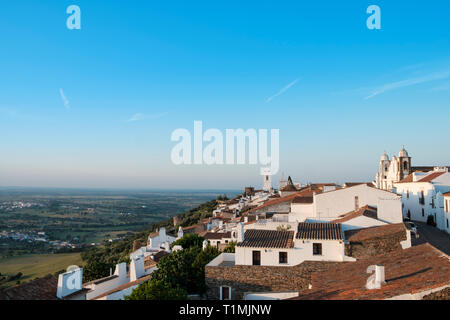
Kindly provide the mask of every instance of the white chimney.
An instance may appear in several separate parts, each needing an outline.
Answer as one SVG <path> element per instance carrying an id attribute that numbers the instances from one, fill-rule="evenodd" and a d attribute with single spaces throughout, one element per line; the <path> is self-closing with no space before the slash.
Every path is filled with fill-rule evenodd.
<path id="1" fill-rule="evenodd" d="M 221 219 L 219 222 L 219 229 L 223 229 L 223 222 Z"/>
<path id="2" fill-rule="evenodd" d="M 368 279 L 366 283 L 366 288 L 370 290 L 375 289 L 380 289 L 383 284 L 386 284 L 385 279 L 385 269 L 383 265 L 372 265 L 367 268 L 367 273 L 373 273 Z"/>
<path id="3" fill-rule="evenodd" d="M 245 216 L 244 219 L 244 223 L 248 223 L 248 216 Z"/>
<path id="4" fill-rule="evenodd" d="M 238 225 L 237 236 L 237 240 L 238 244 L 239 242 L 243 242 L 244 240 L 244 225 L 243 223 L 239 223 Z"/>
<path id="5" fill-rule="evenodd" d="M 119 282 L 126 281 L 127 279 L 127 266 L 125 262 L 123 262 L 121 263 L 116 265 L 114 275 L 118 276 L 119 278 Z"/>
<path id="6" fill-rule="evenodd" d="M 130 282 L 136 281 L 138 279 L 144 275 L 145 275 L 144 257 L 139 257 L 131 260 L 130 269 Z"/>
<path id="7" fill-rule="evenodd" d="M 170 245 L 168 241 L 166 241 L 164 245 L 165 252 L 166 251 L 170 253 Z"/>
<path id="8" fill-rule="evenodd" d="M 165 227 L 161 227 L 159 233 L 160 238 L 164 238 L 163 239 L 166 237 L 166 231 Z"/>
<path id="9" fill-rule="evenodd" d="M 178 239 L 182 238 L 184 235 L 182 227 L 180 225 L 178 232 Z"/>
<path id="10" fill-rule="evenodd" d="M 205 250 L 206 249 L 208 245 L 208 241 L 206 240 L 204 240 L 203 243 L 203 250 Z"/>

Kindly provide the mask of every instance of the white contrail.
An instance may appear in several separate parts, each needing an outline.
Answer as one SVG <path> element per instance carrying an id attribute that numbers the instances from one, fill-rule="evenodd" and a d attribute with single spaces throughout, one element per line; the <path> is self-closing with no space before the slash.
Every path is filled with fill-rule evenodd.
<path id="1" fill-rule="evenodd" d="M 70 109 L 70 104 L 64 93 L 63 89 L 61 88 L 59 89 L 61 97 L 63 101 L 64 105 L 66 109 Z"/>
<path id="2" fill-rule="evenodd" d="M 365 97 L 365 100 L 372 98 L 378 95 L 386 92 L 392 90 L 400 88 L 432 81 L 444 79 L 450 77 L 450 71 L 443 72 L 436 72 L 425 76 L 407 79 L 405 80 L 389 83 L 382 86 L 370 94 L 369 96 Z"/>
<path id="3" fill-rule="evenodd" d="M 284 93 L 293 86 L 300 80 L 298 79 L 297 79 L 290 83 L 279 91 L 279 92 L 272 96 L 267 99 L 266 102 L 270 102 L 275 98 L 279 96 Z"/>
<path id="4" fill-rule="evenodd" d="M 158 113 L 147 115 L 141 114 L 143 113 L 138 113 L 134 114 L 131 118 L 126 121 L 128 122 L 133 122 L 142 120 L 147 119 L 157 119 L 162 117 L 168 114 L 168 112 L 164 112 L 162 113 Z"/>

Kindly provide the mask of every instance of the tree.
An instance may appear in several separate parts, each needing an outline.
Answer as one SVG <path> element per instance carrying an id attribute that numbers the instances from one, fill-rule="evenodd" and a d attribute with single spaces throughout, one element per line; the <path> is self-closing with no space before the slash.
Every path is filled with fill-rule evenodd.
<path id="1" fill-rule="evenodd" d="M 142 284 L 132 292 L 130 296 L 126 296 L 124 300 L 187 300 L 187 292 L 183 288 L 177 287 L 174 288 L 167 283 L 160 280 L 152 279 Z"/>
<path id="2" fill-rule="evenodd" d="M 225 253 L 235 253 L 235 250 L 236 242 L 233 241 L 229 243 L 227 247 L 222 251 Z"/>
<path id="3" fill-rule="evenodd" d="M 194 247 L 174 252 L 160 260 L 157 266 L 159 268 L 152 273 L 152 279 L 159 280 L 173 288 L 181 288 L 185 290 L 190 294 L 200 294 L 206 292 L 204 268 L 206 264 L 216 257 L 219 253 L 218 249 L 209 246 L 204 250 L 199 247 Z"/>
<path id="4" fill-rule="evenodd" d="M 201 248 L 205 239 L 194 233 L 190 233 L 192 234 L 187 234 L 182 237 L 171 244 L 171 248 L 172 248 L 176 245 L 181 245 L 183 249 L 188 249 L 194 247 L 196 247 Z"/>
<path id="5" fill-rule="evenodd" d="M 115 265 L 107 263 L 99 259 L 90 259 L 87 264 L 83 267 L 83 277 L 85 281 L 90 281 L 102 278 L 110 274 L 110 270 Z"/>

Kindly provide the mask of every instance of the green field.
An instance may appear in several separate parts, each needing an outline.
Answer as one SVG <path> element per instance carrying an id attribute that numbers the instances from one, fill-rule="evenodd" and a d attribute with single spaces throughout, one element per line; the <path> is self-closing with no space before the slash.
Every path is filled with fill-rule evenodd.
<path id="1" fill-rule="evenodd" d="M 66 268 L 71 265 L 76 265 L 81 266 L 82 264 L 80 253 L 71 253 L 67 254 L 35 254 L 9 258 L 4 259 L 0 259 L 0 272 L 3 277 L 15 275 L 20 272 L 24 275 L 20 278 L 21 284 L 35 278 L 45 276 L 49 274 L 53 274 Z M 4 280 L 0 282 L 0 288 L 4 288 L 16 285 L 16 281 L 7 282 Z"/>

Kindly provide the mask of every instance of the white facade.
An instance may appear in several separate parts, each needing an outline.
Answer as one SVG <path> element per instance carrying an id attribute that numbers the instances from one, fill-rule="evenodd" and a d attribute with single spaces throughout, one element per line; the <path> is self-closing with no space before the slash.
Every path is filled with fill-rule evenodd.
<path id="1" fill-rule="evenodd" d="M 159 231 L 155 234 L 157 235 L 149 235 L 147 242 L 147 249 L 159 249 L 163 246 L 166 250 L 166 243 L 171 244 L 177 240 L 178 239 L 174 237 L 166 234 L 166 229 L 162 226 Z"/>
<path id="2" fill-rule="evenodd" d="M 403 216 L 412 220 L 423 222 L 426 222 L 429 215 L 433 216 L 435 222 L 437 222 L 441 228 L 447 223 L 445 219 L 449 216 L 444 214 L 445 209 L 444 204 L 443 194 L 450 191 L 450 175 L 447 168 L 435 168 L 435 170 L 427 173 L 415 172 L 412 176 L 412 182 L 395 183 L 395 190 L 397 193 L 402 195 L 403 209 Z M 426 178 L 439 172 L 443 173 L 430 181 L 420 182 L 421 180 Z"/>
<path id="3" fill-rule="evenodd" d="M 358 209 L 367 205 L 378 209 L 378 219 L 388 223 L 398 223 L 402 222 L 401 197 L 394 193 L 388 191 L 370 187 L 365 184 L 355 186 L 317 194 L 313 195 L 313 204 L 300 204 L 292 203 L 289 221 L 295 221 L 302 222 L 306 220 L 329 221 L 337 218 L 342 215 Z"/>
<path id="4" fill-rule="evenodd" d="M 350 261 L 353 259 L 345 256 L 345 246 L 344 241 L 332 240 L 302 240 L 294 239 L 294 248 L 262 248 L 240 247 L 235 247 L 235 259 L 236 265 L 253 265 L 253 251 L 260 251 L 260 266 L 294 266 L 306 261 Z M 316 256 L 313 251 L 313 244 L 321 244 L 322 250 L 322 254 Z M 287 254 L 287 263 L 280 263 L 280 252 Z"/>

